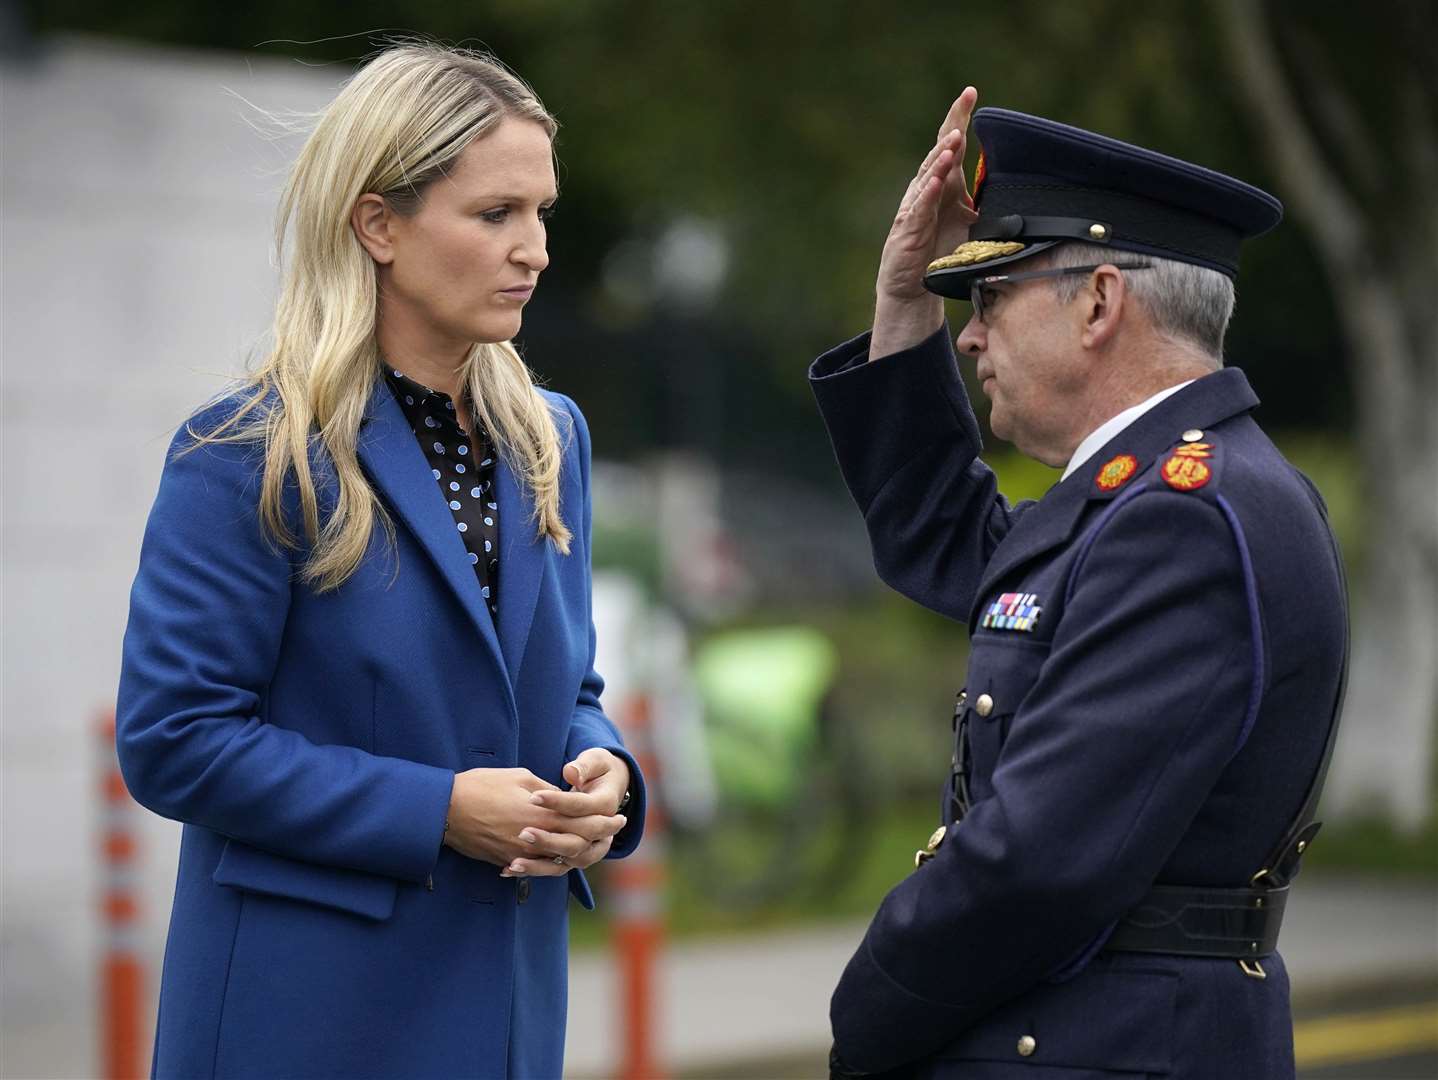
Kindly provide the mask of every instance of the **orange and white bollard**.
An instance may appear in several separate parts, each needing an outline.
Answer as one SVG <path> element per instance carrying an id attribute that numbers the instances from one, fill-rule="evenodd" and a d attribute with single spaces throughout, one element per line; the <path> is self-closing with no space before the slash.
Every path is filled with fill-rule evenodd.
<path id="1" fill-rule="evenodd" d="M 103 870 L 101 907 L 103 922 L 99 994 L 100 1014 L 100 1075 L 107 1080 L 137 1080 L 145 1074 L 141 1011 L 145 984 L 140 956 L 138 888 L 138 846 L 134 831 L 135 805 L 124 784 L 115 754 L 115 726 L 113 712 L 105 713 L 98 724 L 100 747 L 99 769 L 101 802 L 100 829 Z"/>
<path id="2" fill-rule="evenodd" d="M 643 841 L 635 852 L 607 867 L 610 889 L 605 901 L 610 909 L 621 987 L 623 1045 L 621 1065 L 616 1075 L 621 1080 L 658 1080 L 664 1076 L 657 1052 L 658 961 L 664 938 L 663 894 L 665 883 L 666 827 L 661 802 L 657 797 L 659 775 L 652 734 L 650 701 L 646 695 L 634 694 L 623 704 L 618 717 L 627 745 L 645 776 L 650 794 Z"/>

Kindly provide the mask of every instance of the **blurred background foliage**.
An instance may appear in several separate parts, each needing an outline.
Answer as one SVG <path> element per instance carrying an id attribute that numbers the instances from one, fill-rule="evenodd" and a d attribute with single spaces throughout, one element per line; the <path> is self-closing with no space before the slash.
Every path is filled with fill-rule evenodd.
<path id="1" fill-rule="evenodd" d="M 692 452 L 738 474 L 804 486 L 837 504 L 846 501 L 804 374 L 811 358 L 868 325 L 878 252 L 896 203 L 950 101 L 969 82 L 980 88 L 980 102 L 1034 112 L 1128 139 L 1276 188 L 1226 69 L 1211 7 L 1186 0 L 897 4 L 889 0 L 675 3 L 658 0 L 411 0 L 254 0 L 246 5 L 34 0 L 18 9 L 26 35 L 76 32 L 280 57 L 333 70 L 336 86 L 390 34 L 414 33 L 491 50 L 530 81 L 560 121 L 561 202 L 550 232 L 551 265 L 527 315 L 522 345 L 532 366 L 585 407 L 599 457 L 636 463 L 668 449 Z M 673 885 L 674 925 L 682 932 L 825 914 L 865 915 L 906 868 L 937 817 L 937 792 L 951 752 L 947 714 L 967 661 L 965 630 L 878 588 L 870 574 L 851 592 L 759 596 L 699 632 L 790 623 L 820 628 L 838 650 L 833 709 L 866 752 L 837 791 L 868 814 L 861 839 L 845 833 L 851 819 L 815 806 L 812 843 L 855 841 L 844 882 L 816 897 L 795 888 L 757 914 L 720 908 L 682 871 Z M 1347 553 L 1361 563 L 1365 537 L 1350 382 L 1331 291 L 1304 231 L 1291 224 L 1245 246 L 1239 305 L 1227 349 L 1264 401 L 1258 418 L 1325 493 Z M 1381 74 L 1393 34 L 1376 6 L 1316 0 L 1270 4 L 1278 30 L 1298 42 L 1343 42 L 1337 73 L 1383 147 L 1401 138 L 1384 106 Z M 1360 823 L 1314 848 L 1316 865 L 1387 865 L 1433 874 L 1434 829 L 1403 839 Z M 626 567 L 662 594 L 662 536 L 602 509 L 595 528 L 600 562 Z M 1010 499 L 1037 498 L 1058 478 L 1055 471 L 992 444 L 988 459 Z"/>
<path id="2" fill-rule="evenodd" d="M 551 232 L 552 264 L 529 312 L 524 337 L 531 364 L 585 405 L 603 455 L 624 458 L 675 445 L 832 484 L 831 459 L 803 377 L 808 359 L 868 324 L 878 249 L 897 200 L 953 96 L 973 82 L 986 103 L 1035 112 L 1158 147 L 1272 187 L 1225 75 L 1208 10 L 1183 0 L 1062 4 L 1017 0 L 1001 6 L 929 2 L 666 3 L 659 0 L 498 0 L 460 4 L 439 0 L 186 5 L 148 0 L 117 6 L 89 0 L 48 0 L 27 8 L 34 33 L 73 30 L 287 57 L 309 65 L 334 64 L 336 84 L 388 33 L 419 32 L 454 43 L 488 47 L 532 82 L 559 120 L 563 196 Z M 1352 420 L 1337 329 L 1320 271 L 1302 232 L 1290 225 L 1248 246 L 1230 352 L 1265 401 L 1261 417 L 1270 428 L 1319 426 L 1341 432 Z M 1340 18 L 1355 71 L 1379 71 L 1383 60 L 1346 4 L 1285 4 L 1284 25 L 1325 36 Z M 689 255 L 701 262 L 697 280 L 676 280 L 665 264 Z"/>

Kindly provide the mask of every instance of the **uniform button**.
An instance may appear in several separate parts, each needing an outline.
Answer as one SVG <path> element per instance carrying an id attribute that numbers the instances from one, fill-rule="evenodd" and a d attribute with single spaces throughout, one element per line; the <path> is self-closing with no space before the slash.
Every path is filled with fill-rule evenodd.
<path id="1" fill-rule="evenodd" d="M 1204 434 L 1201 430 L 1191 428 L 1182 433 L 1181 438 L 1187 442 L 1195 442 L 1201 440 Z"/>
<path id="2" fill-rule="evenodd" d="M 517 887 L 517 895 L 518 903 L 522 904 L 526 902 L 529 897 L 531 884 L 530 879 L 526 877 L 519 880 Z"/>
<path id="3" fill-rule="evenodd" d="M 988 717 L 992 712 L 994 705 L 994 700 L 989 694 L 985 693 L 980 695 L 975 702 L 975 710 L 980 717 Z"/>
<path id="4" fill-rule="evenodd" d="M 1029 1035 L 1024 1035 L 1018 1040 L 1017 1047 L 1018 1054 L 1023 1057 L 1028 1057 L 1034 1054 L 1037 1048 L 1037 1043 L 1035 1038 Z"/>

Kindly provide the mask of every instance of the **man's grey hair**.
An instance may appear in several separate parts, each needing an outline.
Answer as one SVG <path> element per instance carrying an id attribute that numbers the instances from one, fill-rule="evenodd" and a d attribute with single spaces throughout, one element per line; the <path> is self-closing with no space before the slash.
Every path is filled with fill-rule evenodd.
<path id="1" fill-rule="evenodd" d="M 1068 241 L 1045 253 L 1054 268 L 1109 264 L 1121 267 L 1141 262 L 1149 263 L 1149 268 L 1123 274 L 1127 290 L 1144 307 L 1156 331 L 1166 338 L 1198 347 L 1212 359 L 1215 367 L 1222 367 L 1224 337 L 1236 303 L 1233 280 L 1218 271 L 1180 261 L 1123 251 L 1100 245 Z M 1060 303 L 1072 302 L 1086 281 L 1080 274 L 1053 278 Z"/>

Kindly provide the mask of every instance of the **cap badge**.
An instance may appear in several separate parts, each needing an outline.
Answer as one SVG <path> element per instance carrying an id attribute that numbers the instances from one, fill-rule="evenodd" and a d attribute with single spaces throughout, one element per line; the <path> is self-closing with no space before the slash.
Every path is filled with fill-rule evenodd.
<path id="1" fill-rule="evenodd" d="M 1027 245 L 1016 241 L 977 240 L 965 242 L 948 255 L 940 257 L 928 265 L 927 272 L 980 263 L 1022 251 Z"/>
<path id="2" fill-rule="evenodd" d="M 1205 486 L 1211 478 L 1211 469 L 1199 458 L 1211 456 L 1205 451 L 1198 451 L 1200 457 L 1184 456 L 1177 450 L 1164 463 L 1160 473 L 1167 484 L 1178 491 L 1191 491 Z"/>
<path id="3" fill-rule="evenodd" d="M 990 604 L 980 623 L 981 627 L 987 629 L 1012 630 L 1032 632 L 1042 610 L 1037 594 L 1015 593 L 1004 593 Z"/>
<path id="4" fill-rule="evenodd" d="M 981 146 L 975 169 L 971 198 L 977 201 L 980 190 L 987 176 L 986 156 Z"/>
<path id="5" fill-rule="evenodd" d="M 1120 454 L 1105 463 L 1097 474 L 1095 482 L 1098 489 L 1104 492 L 1114 491 L 1128 481 L 1138 469 L 1138 461 L 1132 454 Z"/>

